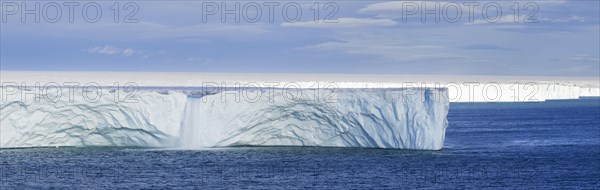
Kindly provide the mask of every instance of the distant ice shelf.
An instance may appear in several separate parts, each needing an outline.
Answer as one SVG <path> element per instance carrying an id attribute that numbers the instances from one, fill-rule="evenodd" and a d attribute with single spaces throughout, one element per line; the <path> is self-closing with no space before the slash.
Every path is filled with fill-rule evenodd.
<path id="1" fill-rule="evenodd" d="M 138 102 L 123 102 L 115 101 L 115 97 L 119 100 L 127 99 L 127 93 L 116 91 L 103 91 L 102 97 L 93 101 L 83 98 L 85 91 L 78 90 L 71 96 L 64 94 L 52 101 L 42 100 L 37 101 L 33 98 L 23 100 L 21 96 L 7 96 L 7 101 L 1 104 L 0 148 L 74 146 L 120 146 L 193 148 L 239 146 L 309 146 L 393 148 L 429 150 L 442 149 L 447 125 L 446 117 L 449 106 L 446 89 L 434 88 L 420 88 L 418 89 L 345 89 L 336 91 L 319 89 L 284 90 L 252 89 L 241 91 L 225 91 L 197 96 L 189 96 L 177 91 L 160 92 L 154 91 L 141 91 L 132 98 Z"/>
<path id="2" fill-rule="evenodd" d="M 472 76 L 450 75 L 361 75 L 339 74 L 316 74 L 240 73 L 174 73 L 162 72 L 154 73 L 134 72 L 130 73 L 122 72 L 43 72 L 21 71 L 0 71 L 0 81 L 2 86 L 27 84 L 28 86 L 50 84 L 68 84 L 77 83 L 81 85 L 94 84 L 101 86 L 112 86 L 116 84 L 134 84 L 141 87 L 174 87 L 191 88 L 207 86 L 232 87 L 247 87 L 251 86 L 285 88 L 314 88 L 333 87 L 343 89 L 353 89 L 364 88 L 371 89 L 394 88 L 448 88 L 449 102 L 537 102 L 549 100 L 574 99 L 581 97 L 600 97 L 600 77 L 538 77 L 516 76 Z"/>

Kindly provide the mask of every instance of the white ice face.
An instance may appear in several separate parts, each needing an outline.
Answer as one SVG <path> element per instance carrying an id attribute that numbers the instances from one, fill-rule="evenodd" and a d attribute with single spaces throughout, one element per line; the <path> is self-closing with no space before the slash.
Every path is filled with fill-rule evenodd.
<path id="1" fill-rule="evenodd" d="M 340 89 L 335 91 L 310 89 L 276 90 L 260 89 L 237 91 L 224 91 L 201 97 L 190 98 L 179 92 L 161 93 L 140 90 L 135 96 L 136 102 L 122 102 L 127 93 L 102 92 L 102 96 L 91 103 L 83 91 L 75 91 L 73 100 L 66 94 L 51 101 L 23 100 L 21 96 L 14 96 L 1 104 L 0 148 L 54 146 L 122 146 L 195 148 L 229 146 L 318 146 L 392 148 L 438 150 L 442 148 L 447 125 L 448 97 L 446 89 L 430 88 L 414 89 Z"/>
<path id="2" fill-rule="evenodd" d="M 205 96 L 201 98 L 188 100 L 181 144 L 185 147 L 242 146 L 246 145 L 259 146 L 317 146 L 391 148 L 437 150 L 442 149 L 447 123 L 448 101 L 445 89 L 398 89 L 394 90 L 374 89 L 341 89 L 336 91 L 307 89 L 299 90 L 275 90 L 271 91 L 262 89 L 245 92 L 233 91 Z"/>

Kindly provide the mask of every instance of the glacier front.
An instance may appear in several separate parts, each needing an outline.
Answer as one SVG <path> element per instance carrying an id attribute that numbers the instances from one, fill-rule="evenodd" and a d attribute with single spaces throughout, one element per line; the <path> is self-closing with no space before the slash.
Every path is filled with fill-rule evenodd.
<path id="1" fill-rule="evenodd" d="M 359 89 L 283 89 L 249 88 L 243 89 L 195 93 L 178 90 L 159 91 L 143 90 L 130 97 L 131 93 L 116 91 L 102 90 L 91 98 L 86 90 L 78 89 L 71 93 L 58 91 L 50 93 L 56 95 L 49 98 L 35 98 L 13 94 L 4 96 L 0 107 L 0 148 L 74 146 L 121 146 L 182 148 L 191 149 L 205 147 L 250 146 L 312 146 L 345 147 L 397 148 L 406 149 L 439 150 L 443 145 L 449 105 L 447 88 Z"/>

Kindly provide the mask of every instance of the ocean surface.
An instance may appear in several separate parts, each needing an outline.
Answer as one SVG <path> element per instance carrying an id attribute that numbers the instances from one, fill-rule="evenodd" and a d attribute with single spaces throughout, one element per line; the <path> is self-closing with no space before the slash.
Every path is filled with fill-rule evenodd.
<path id="1" fill-rule="evenodd" d="M 600 98 L 553 101 L 539 103 L 452 103 L 448 118 L 449 122 L 444 149 L 440 151 L 425 151 L 349 148 L 290 147 L 241 147 L 192 150 L 98 147 L 90 148 L 56 148 L 0 149 L 0 189 L 29 188 L 112 188 L 154 189 L 177 188 L 195 189 L 214 188 L 266 188 L 270 189 L 333 188 L 351 189 L 360 188 L 444 188 L 488 188 L 492 187 L 525 189 L 532 188 L 559 188 L 600 189 Z"/>

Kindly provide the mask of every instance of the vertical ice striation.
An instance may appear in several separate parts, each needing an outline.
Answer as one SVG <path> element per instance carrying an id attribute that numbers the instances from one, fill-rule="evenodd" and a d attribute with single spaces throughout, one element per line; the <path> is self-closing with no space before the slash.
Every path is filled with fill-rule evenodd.
<path id="1" fill-rule="evenodd" d="M 580 92 L 579 96 L 582 97 L 600 97 L 600 88 L 590 87 L 580 87 Z"/>

